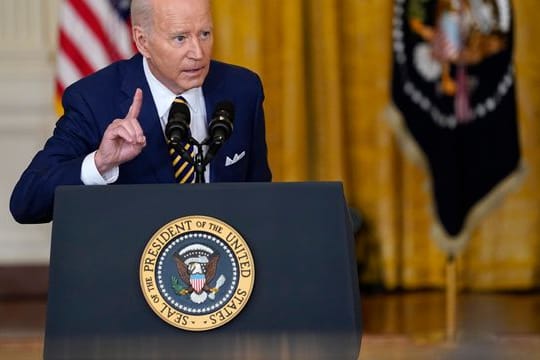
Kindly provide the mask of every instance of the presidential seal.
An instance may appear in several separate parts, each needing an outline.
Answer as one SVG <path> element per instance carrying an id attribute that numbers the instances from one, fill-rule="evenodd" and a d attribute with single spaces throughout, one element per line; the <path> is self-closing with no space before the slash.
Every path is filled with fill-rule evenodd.
<path id="1" fill-rule="evenodd" d="M 253 288 L 255 272 L 253 257 L 245 240 L 234 228 L 217 219 L 204 216 L 189 216 L 177 219 L 163 226 L 150 239 L 145 248 L 140 261 L 140 285 L 145 298 L 151 309 L 163 320 L 174 327 L 191 331 L 204 331 L 219 327 L 227 323 L 240 313 L 248 301 Z"/>

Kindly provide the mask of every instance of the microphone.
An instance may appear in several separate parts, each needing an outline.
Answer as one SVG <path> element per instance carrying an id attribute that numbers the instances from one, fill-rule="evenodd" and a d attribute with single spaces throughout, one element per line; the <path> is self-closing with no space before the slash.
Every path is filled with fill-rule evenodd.
<path id="1" fill-rule="evenodd" d="M 205 161 L 206 164 L 210 162 L 224 142 L 231 136 L 233 130 L 234 112 L 234 106 L 232 102 L 228 101 L 222 101 L 217 104 L 211 120 L 209 124 L 209 135 L 208 142 L 209 146 Z"/>
<path id="2" fill-rule="evenodd" d="M 234 105 L 229 101 L 222 101 L 217 104 L 212 118 L 209 124 L 210 143 L 219 147 L 229 138 L 233 130 L 234 112 Z"/>
<path id="3" fill-rule="evenodd" d="M 190 121 L 191 121 L 189 108 L 187 104 L 183 98 L 176 98 L 171 106 L 170 113 L 169 111 L 168 121 L 165 128 L 165 134 L 169 142 L 174 145 L 178 145 L 181 141 L 187 142 L 190 131 Z"/>

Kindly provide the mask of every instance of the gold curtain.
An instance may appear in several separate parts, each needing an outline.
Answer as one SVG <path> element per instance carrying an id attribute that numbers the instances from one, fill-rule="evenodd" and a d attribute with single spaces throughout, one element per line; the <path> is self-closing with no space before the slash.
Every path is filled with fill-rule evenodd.
<path id="1" fill-rule="evenodd" d="M 267 138 L 274 181 L 342 181 L 349 204 L 361 212 L 365 224 L 356 242 L 363 283 L 381 283 L 388 288 L 440 287 L 444 285 L 445 256 L 432 240 L 431 229 L 433 222 L 429 177 L 425 170 L 404 156 L 386 119 L 390 105 L 391 58 L 391 23 L 393 0 L 214 0 L 215 58 L 248 67 L 260 74 L 266 93 Z M 540 53 L 540 24 L 536 18 L 540 5 L 538 0 L 514 1 L 516 25 L 515 34 L 515 57 L 521 142 L 524 160 L 528 173 L 522 186 L 508 197 L 481 222 L 458 261 L 458 278 L 460 287 L 485 290 L 502 289 L 528 289 L 540 285 L 540 193 L 536 189 L 539 181 L 540 133 L 540 61 L 536 55 Z"/>

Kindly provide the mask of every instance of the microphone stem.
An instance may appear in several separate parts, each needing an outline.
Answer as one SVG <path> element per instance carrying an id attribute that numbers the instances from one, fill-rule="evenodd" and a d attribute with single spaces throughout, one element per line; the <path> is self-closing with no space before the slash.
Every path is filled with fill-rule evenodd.
<path id="1" fill-rule="evenodd" d="M 205 174 L 206 165 L 204 162 L 203 151 L 202 149 L 202 145 L 197 142 L 195 145 L 197 148 L 197 153 L 195 156 L 195 160 L 194 167 L 196 174 L 196 183 L 205 183 L 204 172 Z"/>

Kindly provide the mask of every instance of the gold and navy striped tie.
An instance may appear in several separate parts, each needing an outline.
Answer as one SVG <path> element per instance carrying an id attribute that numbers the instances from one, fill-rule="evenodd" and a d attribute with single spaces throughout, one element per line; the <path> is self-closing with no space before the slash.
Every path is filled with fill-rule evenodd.
<path id="1" fill-rule="evenodd" d="M 174 176 L 178 183 L 195 183 L 195 177 L 194 166 L 190 163 L 182 158 L 178 152 L 171 146 L 169 146 L 169 153 L 172 158 L 172 163 L 174 172 Z M 184 148 L 190 155 L 193 160 L 195 153 L 195 147 L 189 143 L 182 144 Z M 178 102 L 182 102 L 188 105 L 185 99 L 179 96 L 174 101 Z"/>

